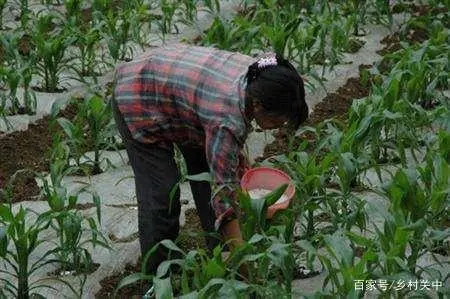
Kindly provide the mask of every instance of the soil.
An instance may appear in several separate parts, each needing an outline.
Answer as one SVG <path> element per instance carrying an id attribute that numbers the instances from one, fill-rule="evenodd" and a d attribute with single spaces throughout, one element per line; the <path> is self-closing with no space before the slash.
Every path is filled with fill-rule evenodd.
<path id="1" fill-rule="evenodd" d="M 347 48 L 346 51 L 348 53 L 355 53 L 357 52 L 364 46 L 365 42 L 365 41 L 355 38 L 351 38 L 348 42 Z"/>
<path id="2" fill-rule="evenodd" d="M 52 137 L 56 134 L 61 131 L 56 124 L 52 126 L 51 116 L 46 116 L 33 124 L 30 124 L 27 130 L 14 132 L 0 137 L 0 189 L 6 187 L 6 185 L 17 171 L 24 169 L 30 170 L 17 173 L 12 186 L 12 196 L 11 200 L 13 203 L 28 200 L 37 200 L 40 190 L 36 183 L 32 171 L 42 172 L 49 171 L 49 154 L 52 144 Z M 74 105 L 68 105 L 66 109 L 62 110 L 59 115 L 67 118 L 72 119 L 76 113 L 76 109 Z M 0 194 L 0 202 L 6 202 L 6 198 L 3 198 Z"/>
<path id="3" fill-rule="evenodd" d="M 108 277 L 100 281 L 101 289 L 96 295 L 95 293 L 95 298 L 133 298 L 141 298 L 147 291 L 150 287 L 150 282 L 139 282 L 132 285 L 128 287 L 125 287 L 119 290 L 116 297 L 113 296 L 116 287 L 121 280 L 123 278 L 127 276 L 141 271 L 141 264 L 140 259 L 135 265 L 127 264 L 122 272 L 116 275 Z"/>
<path id="4" fill-rule="evenodd" d="M 349 78 L 344 86 L 340 87 L 335 93 L 330 93 L 318 104 L 314 108 L 313 112 L 303 126 L 313 126 L 327 119 L 334 118 L 344 122 L 347 120 L 349 108 L 351 107 L 353 100 L 365 97 L 369 95 L 370 85 L 362 83 L 360 78 Z M 266 146 L 263 156 L 256 160 L 259 162 L 274 155 L 278 155 L 284 153 L 288 147 L 290 133 L 288 131 L 280 129 L 274 136 L 277 140 Z M 310 134 L 305 134 L 294 140 L 294 146 L 298 145 L 306 139 L 312 144 L 314 141 L 314 137 Z"/>
<path id="5" fill-rule="evenodd" d="M 205 237 L 196 235 L 196 233 L 203 231 L 200 222 L 196 209 L 189 209 L 185 211 L 185 226 L 180 229 L 179 237 L 177 243 L 182 250 L 187 251 L 199 248 L 206 248 Z M 130 274 L 141 272 L 141 263 L 140 259 L 135 265 L 129 264 L 125 265 L 125 270 L 118 274 L 108 277 L 107 277 L 100 281 L 102 288 L 95 296 L 95 298 L 113 298 L 114 291 L 121 279 Z M 126 287 L 120 290 L 117 294 L 117 298 L 141 298 L 146 293 L 150 286 L 150 283 L 146 282 L 140 282 L 128 287 Z M 111 234 L 109 237 L 115 242 L 124 242 L 123 238 L 118 238 Z"/>
<path id="6" fill-rule="evenodd" d="M 84 204 L 76 204 L 75 207 L 76 210 L 88 210 L 88 209 L 96 207 L 96 205 L 92 203 L 86 203 Z"/>
<path id="7" fill-rule="evenodd" d="M 25 34 L 19 39 L 18 46 L 18 50 L 20 54 L 24 56 L 28 56 L 33 49 L 34 47 L 32 43 L 32 39 L 30 35 L 26 34 Z"/>

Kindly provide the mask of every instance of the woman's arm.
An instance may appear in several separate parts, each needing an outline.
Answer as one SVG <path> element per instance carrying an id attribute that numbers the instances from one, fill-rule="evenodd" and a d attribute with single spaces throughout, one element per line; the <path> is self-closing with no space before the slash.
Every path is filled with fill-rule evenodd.
<path id="1" fill-rule="evenodd" d="M 236 218 L 222 225 L 222 227 L 221 232 L 225 240 L 229 246 L 231 251 L 235 248 L 243 244 L 242 234 L 241 233 L 240 229 L 239 222 Z"/>

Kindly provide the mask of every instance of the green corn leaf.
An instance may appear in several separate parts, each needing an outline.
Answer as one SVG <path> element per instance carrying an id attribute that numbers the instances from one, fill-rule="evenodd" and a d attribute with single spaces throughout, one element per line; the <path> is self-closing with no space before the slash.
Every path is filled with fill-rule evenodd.
<path id="1" fill-rule="evenodd" d="M 96 211 L 97 217 L 98 222 L 101 223 L 101 199 L 99 195 L 98 194 L 94 194 L 93 197 L 93 201 L 96 207 Z"/>
<path id="2" fill-rule="evenodd" d="M 164 261 L 158 266 L 157 271 L 156 278 L 161 278 L 167 274 L 169 270 L 172 265 L 178 265 L 182 267 L 184 263 L 184 260 L 182 259 L 174 259 L 172 260 L 168 260 Z"/>
<path id="3" fill-rule="evenodd" d="M 249 244 L 255 244 L 259 242 L 265 238 L 260 234 L 257 233 L 257 234 L 252 235 L 252 236 L 248 241 Z"/>
<path id="4" fill-rule="evenodd" d="M 59 196 L 56 194 L 51 194 L 53 195 L 48 198 L 48 203 L 52 211 L 57 212 L 61 212 L 64 208 L 64 199 Z"/>
<path id="5" fill-rule="evenodd" d="M 72 122 L 65 118 L 61 117 L 62 118 L 58 118 L 57 121 L 62 128 L 66 134 L 70 139 L 76 138 L 75 133 L 75 126 Z"/>
<path id="6" fill-rule="evenodd" d="M 205 274 L 207 278 L 207 279 L 216 278 L 222 278 L 225 276 L 226 272 L 225 268 L 216 261 L 217 260 L 211 259 L 213 260 L 208 260 L 208 261 L 204 270 L 205 270 Z"/>
<path id="7" fill-rule="evenodd" d="M 240 298 L 245 291 L 249 288 L 249 285 L 243 282 L 236 280 L 226 280 L 221 287 L 218 292 L 218 298 Z"/>
<path id="8" fill-rule="evenodd" d="M 182 250 L 171 240 L 165 239 L 167 240 L 163 240 L 159 243 L 167 248 L 173 251 L 176 251 L 182 253 L 184 256 L 185 254 L 183 250 Z"/>
<path id="9" fill-rule="evenodd" d="M 1 205 L 0 206 L 0 214 L 1 220 L 7 223 L 11 222 L 13 220 L 13 216 L 11 210 L 7 205 L 3 204 Z"/>
<path id="10" fill-rule="evenodd" d="M 101 116 L 101 114 L 105 105 L 103 100 L 101 97 L 97 96 L 94 96 L 89 99 L 88 106 L 90 111 L 94 116 L 95 117 Z"/>
<path id="11" fill-rule="evenodd" d="M 6 256 L 8 244 L 8 238 L 6 233 L 6 229 L 2 226 L 1 228 L 0 226 L 0 257 L 4 257 L 3 258 Z"/>
<path id="12" fill-rule="evenodd" d="M 283 184 L 264 197 L 264 202 L 266 207 L 270 206 L 280 199 L 280 198 L 284 193 L 288 187 L 288 184 Z"/>
<path id="13" fill-rule="evenodd" d="M 68 197 L 68 203 L 69 201 L 68 208 L 69 209 L 74 209 L 76 206 L 76 202 L 77 204 L 78 197 L 74 195 L 72 195 Z"/>
<path id="14" fill-rule="evenodd" d="M 334 233 L 336 234 L 330 235 L 326 235 L 324 240 L 327 245 L 327 249 L 333 254 L 339 263 L 342 263 L 348 266 L 352 265 L 353 255 L 353 251 L 349 245 L 348 240 L 342 236 L 339 232 Z"/>
<path id="15" fill-rule="evenodd" d="M 155 291 L 156 299 L 172 299 L 173 297 L 173 292 L 171 283 L 170 278 L 161 279 L 157 278 L 154 278 L 153 281 L 155 289 Z"/>

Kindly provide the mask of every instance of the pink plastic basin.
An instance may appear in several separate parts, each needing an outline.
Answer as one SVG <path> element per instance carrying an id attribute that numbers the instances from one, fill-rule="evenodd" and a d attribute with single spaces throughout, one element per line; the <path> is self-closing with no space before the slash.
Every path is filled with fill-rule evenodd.
<path id="1" fill-rule="evenodd" d="M 247 191 L 255 189 L 264 189 L 273 190 L 280 186 L 284 184 L 289 184 L 284 194 L 288 198 L 284 202 L 276 203 L 268 207 L 266 217 L 268 218 L 272 218 L 276 211 L 286 209 L 289 205 L 295 193 L 295 189 L 292 183 L 291 179 L 287 174 L 280 170 L 272 168 L 266 167 L 257 167 L 249 170 L 245 172 L 241 179 L 241 188 Z"/>

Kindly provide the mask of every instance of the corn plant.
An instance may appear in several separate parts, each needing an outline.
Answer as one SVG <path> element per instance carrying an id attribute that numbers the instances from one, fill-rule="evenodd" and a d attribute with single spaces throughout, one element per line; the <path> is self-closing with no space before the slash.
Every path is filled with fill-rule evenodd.
<path id="1" fill-rule="evenodd" d="M 370 1 L 366 4 L 368 4 L 367 11 L 372 17 L 376 23 L 382 24 L 387 26 L 391 26 L 393 22 L 393 18 L 390 5 L 390 1 L 380 0 L 376 0 L 374 1 Z M 369 10 L 373 8 L 373 11 Z"/>
<path id="2" fill-rule="evenodd" d="M 74 37 L 74 45 L 78 51 L 76 57 L 80 63 L 80 66 L 73 66 L 72 68 L 77 74 L 81 81 L 84 76 L 95 76 L 99 74 L 98 69 L 101 61 L 97 56 L 97 52 L 100 46 L 100 29 L 97 27 L 84 27 L 73 26 L 74 24 L 68 22 L 68 30 L 70 35 Z"/>
<path id="3" fill-rule="evenodd" d="M 148 46 L 150 42 L 148 32 L 151 32 L 152 26 L 156 20 L 156 16 L 150 13 L 157 7 L 156 2 L 146 3 L 142 0 L 135 0 L 130 2 L 131 9 L 134 17 L 130 20 L 131 22 L 131 39 L 136 43 L 144 50 L 146 46 Z M 188 2 L 191 0 L 187 0 Z"/>
<path id="4" fill-rule="evenodd" d="M 100 21 L 101 35 L 106 42 L 109 53 L 114 63 L 120 60 L 132 59 L 133 51 L 129 43 L 131 39 L 131 28 L 133 13 L 131 10 L 124 10 L 116 13 L 110 10 L 105 14 L 100 14 L 97 10 L 95 13 Z"/>
<path id="5" fill-rule="evenodd" d="M 377 265 L 377 252 L 376 243 L 371 240 L 348 231 L 345 232 L 340 230 L 332 234 L 322 236 L 325 251 L 320 252 L 316 250 L 312 244 L 304 240 L 297 242 L 297 245 L 307 251 L 313 258 L 317 257 L 322 265 L 327 271 L 323 286 L 324 291 L 315 293 L 319 296 L 334 298 L 335 297 L 358 298 L 363 298 L 366 290 L 359 290 L 355 288 L 355 281 L 373 279 L 373 274 Z M 355 250 L 357 246 L 364 248 L 364 252 L 359 259 L 355 254 Z"/>
<path id="6" fill-rule="evenodd" d="M 64 6 L 66 9 L 66 17 L 67 19 L 74 18 L 79 19 L 81 14 L 81 11 L 84 0 L 64 0 Z"/>
<path id="7" fill-rule="evenodd" d="M 12 114 L 21 113 L 34 114 L 36 107 L 36 98 L 34 93 L 30 87 L 35 61 L 35 57 L 29 57 L 26 59 L 18 52 L 19 35 L 13 34 L 5 34 L 0 37 L 0 44 L 4 52 L 3 54 L 5 59 L 4 63 L 0 68 L 1 77 L 3 82 L 5 82 L 9 90 L 9 94 L 5 100 L 9 99 L 11 103 L 11 108 L 9 109 Z M 17 92 L 18 87 L 23 87 L 23 92 L 22 97 L 23 105 L 20 103 Z"/>
<path id="8" fill-rule="evenodd" d="M 277 164 L 283 165 L 289 175 L 292 179 L 298 193 L 303 195 L 299 199 L 299 204 L 302 208 L 304 220 L 300 222 L 303 228 L 304 232 L 303 238 L 313 241 L 313 238 L 317 235 L 318 213 L 323 207 L 322 204 L 326 199 L 326 186 L 330 178 L 331 174 L 329 170 L 331 165 L 330 157 L 319 158 L 319 152 L 307 153 L 304 149 L 307 143 L 304 143 L 297 148 L 292 150 L 286 155 L 276 157 Z M 314 128 L 303 128 L 301 132 L 314 131 Z"/>
<path id="9" fill-rule="evenodd" d="M 82 103 L 78 104 L 78 112 L 73 122 L 65 118 L 60 118 L 57 120 L 67 137 L 67 143 L 70 149 L 70 154 L 75 160 L 77 166 L 89 167 L 88 173 L 101 173 L 100 163 L 104 160 L 101 160 L 101 151 L 107 149 L 115 149 L 114 138 L 116 132 L 112 116 L 112 112 L 110 104 L 105 102 L 100 96 L 95 95 L 85 99 Z M 94 158 L 92 159 L 86 157 L 85 154 L 88 150 L 94 150 Z M 82 157 L 88 158 L 86 162 L 82 162 Z"/>
<path id="10" fill-rule="evenodd" d="M 385 266 L 396 268 L 402 272 L 405 268 L 413 275 L 417 274 L 417 261 L 420 255 L 425 253 L 423 239 L 427 227 L 426 222 L 427 211 L 430 211 L 429 206 L 430 202 L 426 199 L 425 190 L 419 185 L 417 174 L 411 170 L 399 170 L 394 176 L 392 181 L 385 189 L 385 194 L 390 203 L 389 210 L 393 218 L 388 218 L 385 224 L 385 230 L 382 236 L 389 237 L 394 231 L 397 235 L 393 237 L 399 241 L 395 246 L 400 249 L 398 257 L 404 258 L 404 264 L 393 261 L 391 264 Z M 411 249 L 411 253 L 407 257 L 406 250 L 406 243 Z"/>
<path id="11" fill-rule="evenodd" d="M 232 251 L 227 259 L 222 256 L 223 247 L 217 246 L 211 254 L 202 248 L 185 252 L 170 240 L 164 240 L 157 244 L 148 252 L 143 261 L 143 265 L 147 265 L 145 261 L 161 247 L 168 249 L 170 254 L 175 253 L 178 258 L 171 258 L 171 254 L 168 259 L 160 264 L 155 275 L 148 275 L 142 266 L 142 273 L 136 273 L 124 278 L 117 286 L 116 291 L 123 287 L 141 280 L 151 281 L 153 286 L 146 295 L 171 296 L 178 294 L 203 298 L 209 297 L 226 296 L 238 297 L 250 294 L 257 297 L 276 296 L 286 296 L 291 293 L 291 289 L 293 258 L 290 242 L 287 236 L 292 234 L 292 230 L 285 227 L 289 225 L 274 224 L 265 220 L 267 207 L 278 199 L 288 186 L 284 185 L 262 199 L 252 199 L 245 192 L 239 193 L 239 201 L 245 216 L 241 222 L 245 243 Z M 178 284 L 169 277 L 179 276 Z M 251 233 L 252 228 L 261 233 Z M 242 281 L 243 272 L 246 276 L 246 280 Z M 293 217 L 288 217 L 293 224 Z"/>
<path id="12" fill-rule="evenodd" d="M 294 33 L 297 29 L 302 19 L 293 17 L 292 11 L 286 11 L 276 12 L 272 10 L 265 12 L 267 16 L 271 16 L 267 19 L 272 20 L 271 26 L 267 26 L 267 23 L 263 23 L 261 26 L 260 32 L 264 37 L 270 44 L 274 52 L 284 54 L 286 51 L 287 45 L 290 38 Z M 263 11 L 258 11 L 256 17 Z M 262 42 L 264 43 L 264 39 Z"/>
<path id="13" fill-rule="evenodd" d="M 157 24 L 160 29 L 163 36 L 168 33 L 171 33 L 172 27 L 176 30 L 176 33 L 180 33 L 175 23 L 174 22 L 174 17 L 179 4 L 174 1 L 175 2 L 173 2 L 169 0 L 161 0 L 160 3 L 160 8 L 162 12 L 162 17 Z"/>
<path id="14" fill-rule="evenodd" d="M 316 41 L 316 37 L 319 32 L 321 27 L 320 23 L 314 21 L 314 18 L 310 18 L 313 20 L 306 20 L 300 23 L 298 28 L 287 42 L 287 52 L 286 57 L 291 60 L 296 62 L 298 66 L 301 73 L 309 73 L 312 69 L 312 65 L 313 47 Z"/>
<path id="15" fill-rule="evenodd" d="M 9 89 L 9 93 L 7 95 L 6 93 L 2 95 L 3 100 L 4 104 L 3 105 L 6 111 L 6 103 L 10 101 L 10 107 L 9 109 L 12 114 L 17 114 L 20 108 L 20 103 L 17 95 L 17 91 L 20 81 L 20 75 L 16 69 L 12 68 L 0 67 L 0 75 L 3 81 L 5 82 Z"/>
<path id="16" fill-rule="evenodd" d="M 37 63 L 36 74 L 43 79 L 43 83 L 42 90 L 49 92 L 56 92 L 59 90 L 61 73 L 68 69 L 68 64 L 72 59 L 64 56 L 67 49 L 73 42 L 73 38 L 68 36 L 64 30 L 52 29 L 54 23 L 57 19 L 57 15 L 51 13 L 46 15 L 40 15 L 37 19 L 32 38 L 33 42 L 36 47 L 36 55 L 39 59 Z"/>
<path id="17" fill-rule="evenodd" d="M 194 24 L 197 19 L 197 1 L 195 0 L 185 0 L 181 1 L 184 8 L 179 14 L 179 18 L 182 23 L 188 25 L 190 25 Z"/>
<path id="18" fill-rule="evenodd" d="M 57 262 L 53 257 L 60 250 L 57 248 L 51 248 L 39 255 L 36 261 L 31 262 L 30 258 L 36 251 L 39 246 L 49 243 L 40 237 L 40 234 L 49 228 L 51 220 L 44 215 L 32 215 L 37 217 L 33 220 L 30 220 L 32 210 L 24 209 L 21 204 L 18 211 L 14 212 L 12 204 L 2 204 L 0 207 L 0 260 L 2 264 L 0 271 L 4 276 L 0 278 L 0 283 L 4 283 L 0 289 L 0 295 L 8 297 L 22 298 L 26 299 L 32 297 L 39 296 L 33 291 L 39 288 L 48 288 L 56 291 L 56 288 L 50 284 L 50 281 L 56 281 L 64 284 L 77 296 L 82 296 L 72 286 L 70 283 L 58 278 L 41 278 L 30 283 L 29 278 L 39 269 L 49 264 Z M 11 195 L 13 177 L 4 190 L 0 189 L 1 195 L 9 198 Z M 17 279 L 16 285 L 12 282 Z"/>
<path id="19" fill-rule="evenodd" d="M 220 12 L 221 9 L 220 2 L 219 0 L 203 0 L 204 8 L 201 9 L 217 17 Z"/>
<path id="20" fill-rule="evenodd" d="M 44 284 L 42 279 L 30 284 L 28 279 L 35 271 L 49 262 L 50 255 L 53 254 L 54 250 L 49 250 L 35 262 L 30 265 L 30 256 L 44 241 L 38 237 L 49 225 L 49 221 L 45 221 L 42 217 L 38 217 L 33 223 L 29 224 L 25 220 L 29 213 L 29 211 L 20 206 L 19 211 L 14 213 L 11 205 L 2 204 L 0 207 L 0 257 L 6 267 L 0 272 L 8 276 L 17 278 L 17 285 L 14 285 L 11 279 L 0 278 L 4 285 L 3 287 L 5 292 L 16 298 L 29 298 L 33 290 L 39 287 L 54 288 Z M 14 250 L 9 249 L 9 244 L 13 244 Z"/>
<path id="21" fill-rule="evenodd" d="M 69 149 L 62 143 L 58 143 L 53 151 L 52 160 L 50 167 L 50 175 L 48 179 L 39 174 L 38 175 L 43 185 L 42 191 L 42 195 L 46 200 L 49 206 L 50 210 L 41 214 L 41 217 L 49 220 L 52 228 L 57 232 L 58 242 L 55 243 L 57 250 L 54 254 L 61 266 L 61 271 L 74 271 L 77 273 L 82 273 L 90 271 L 93 265 L 93 261 L 89 252 L 84 246 L 91 244 L 94 246 L 99 245 L 106 248 L 110 248 L 105 239 L 98 228 L 97 223 L 93 217 L 84 216 L 75 210 L 78 199 L 78 195 L 69 195 L 62 181 L 64 176 L 73 172 L 76 167 L 68 167 L 69 157 Z M 96 208 L 97 220 L 101 224 L 100 198 L 95 193 L 93 196 L 93 202 Z M 82 240 L 83 233 L 89 232 L 92 237 Z M 90 229 L 86 230 L 83 226 L 83 223 L 87 223 Z"/>
<path id="22" fill-rule="evenodd" d="M 243 53 L 249 54 L 251 50 L 257 46 L 252 41 L 259 31 L 259 26 L 252 26 L 252 24 L 244 18 L 240 17 L 235 17 L 231 22 L 223 19 L 219 16 L 217 16 L 210 27 L 202 37 L 200 44 L 206 46 L 212 46 L 223 49 L 234 51 L 239 51 Z"/>
<path id="23" fill-rule="evenodd" d="M 19 0 L 20 14 L 20 18 L 21 28 L 24 32 L 25 31 L 28 29 L 28 22 L 29 24 L 31 10 L 29 8 L 29 1 L 27 0 Z"/>
<path id="24" fill-rule="evenodd" d="M 350 16 L 345 19 L 341 17 L 336 17 L 336 21 L 332 23 L 332 28 L 330 33 L 331 43 L 331 50 L 335 59 L 338 59 L 341 51 L 349 53 L 354 53 L 358 51 L 364 43 L 353 36 L 352 29 L 353 25 L 356 21 L 354 16 Z"/>
<path id="25" fill-rule="evenodd" d="M 353 20 L 354 20 L 353 25 L 353 34 L 357 37 L 360 33 L 361 25 L 365 23 L 367 11 L 367 5 L 366 1 L 363 1 L 353 0 L 351 1 L 346 1 L 342 7 L 342 8 L 347 15 L 350 15 Z"/>

